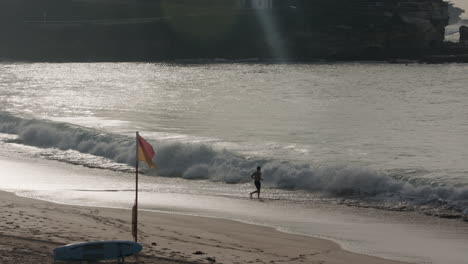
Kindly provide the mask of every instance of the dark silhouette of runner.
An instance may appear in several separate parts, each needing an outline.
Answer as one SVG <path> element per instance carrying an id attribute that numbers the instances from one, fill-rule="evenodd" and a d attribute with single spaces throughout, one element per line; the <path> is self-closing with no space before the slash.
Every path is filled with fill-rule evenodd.
<path id="1" fill-rule="evenodd" d="M 250 193 L 250 197 L 252 200 L 252 195 L 255 193 L 259 194 L 258 195 L 258 199 L 260 199 L 261 181 L 263 181 L 262 176 L 261 168 L 262 167 L 258 166 L 256 171 L 251 175 L 251 178 L 254 179 L 254 182 L 257 189 L 256 191 Z"/>

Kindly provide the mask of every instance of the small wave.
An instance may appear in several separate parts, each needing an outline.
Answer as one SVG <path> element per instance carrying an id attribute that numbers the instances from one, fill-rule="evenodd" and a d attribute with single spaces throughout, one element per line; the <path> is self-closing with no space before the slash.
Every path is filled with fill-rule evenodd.
<path id="1" fill-rule="evenodd" d="M 436 186 L 420 183 L 412 178 L 410 172 L 394 173 L 377 172 L 373 170 L 345 165 L 300 164 L 284 161 L 249 157 L 245 158 L 233 152 L 226 150 L 218 150 L 204 144 L 150 141 L 156 148 L 155 164 L 158 168 L 145 171 L 149 175 L 171 177 L 178 177 L 186 179 L 201 179 L 229 183 L 238 183 L 249 182 L 253 167 L 262 166 L 265 177 L 265 185 L 274 188 L 323 192 L 338 197 L 358 196 L 362 199 L 398 204 L 440 207 L 462 214 L 468 214 L 468 187 Z M 113 161 L 131 166 L 135 163 L 135 139 L 125 136 L 101 132 L 96 130 L 63 123 L 34 119 L 25 119 L 14 116 L 8 113 L 0 112 L 0 133 L 18 134 L 16 141 L 28 145 L 44 148 L 54 148 L 66 151 L 70 150 L 105 158 Z M 66 159 L 66 155 L 60 158 Z"/>
<path id="2" fill-rule="evenodd" d="M 132 165 L 135 160 L 134 155 L 135 151 L 134 141 L 127 137 L 111 134 L 106 134 L 95 130 L 64 123 L 35 119 L 24 119 L 4 112 L 0 112 L 0 132 L 19 135 L 15 142 L 42 148 L 54 148 L 62 150 L 75 150 L 84 153 L 106 158 L 117 162 Z"/>

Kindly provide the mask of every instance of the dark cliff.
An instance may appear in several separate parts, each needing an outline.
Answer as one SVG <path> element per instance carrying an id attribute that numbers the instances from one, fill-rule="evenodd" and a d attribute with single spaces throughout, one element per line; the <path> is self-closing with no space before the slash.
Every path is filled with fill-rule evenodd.
<path id="1" fill-rule="evenodd" d="M 301 60 L 318 58 L 335 59 L 374 59 L 400 57 L 417 57 L 441 47 L 444 39 L 444 29 L 448 22 L 448 4 L 440 0 L 237 0 L 34 0 L 1 0 L 0 5 L 0 57 L 19 59 L 56 60 L 152 60 L 186 58 L 226 58 L 231 59 L 254 58 L 288 58 Z"/>
<path id="2" fill-rule="evenodd" d="M 456 24 L 462 20 L 461 17 L 462 14 L 465 13 L 465 10 L 455 6 L 453 3 L 449 3 L 448 9 L 449 15 L 449 25 Z"/>

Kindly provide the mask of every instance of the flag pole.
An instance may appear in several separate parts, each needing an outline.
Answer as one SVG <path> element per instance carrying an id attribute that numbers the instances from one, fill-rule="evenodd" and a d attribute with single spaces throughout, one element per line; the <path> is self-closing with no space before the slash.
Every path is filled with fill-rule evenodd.
<path id="1" fill-rule="evenodd" d="M 135 190 L 135 203 L 133 208 L 132 217 L 133 215 L 132 222 L 132 232 L 136 243 L 138 240 L 138 213 L 138 170 L 139 164 L 138 151 L 139 145 L 138 140 L 139 134 L 137 130 L 136 135 L 136 166 L 135 175 L 136 173 Z"/>

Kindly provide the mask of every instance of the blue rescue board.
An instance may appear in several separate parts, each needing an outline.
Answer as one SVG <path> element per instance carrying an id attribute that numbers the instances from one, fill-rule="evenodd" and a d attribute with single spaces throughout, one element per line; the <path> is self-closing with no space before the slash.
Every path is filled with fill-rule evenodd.
<path id="1" fill-rule="evenodd" d="M 62 261 L 91 261 L 108 260 L 113 259 L 122 258 L 134 255 L 138 253 L 142 250 L 142 246 L 138 243 L 130 241 L 94 241 L 96 242 L 91 242 L 72 244 L 60 247 L 54 249 L 54 259 Z"/>

